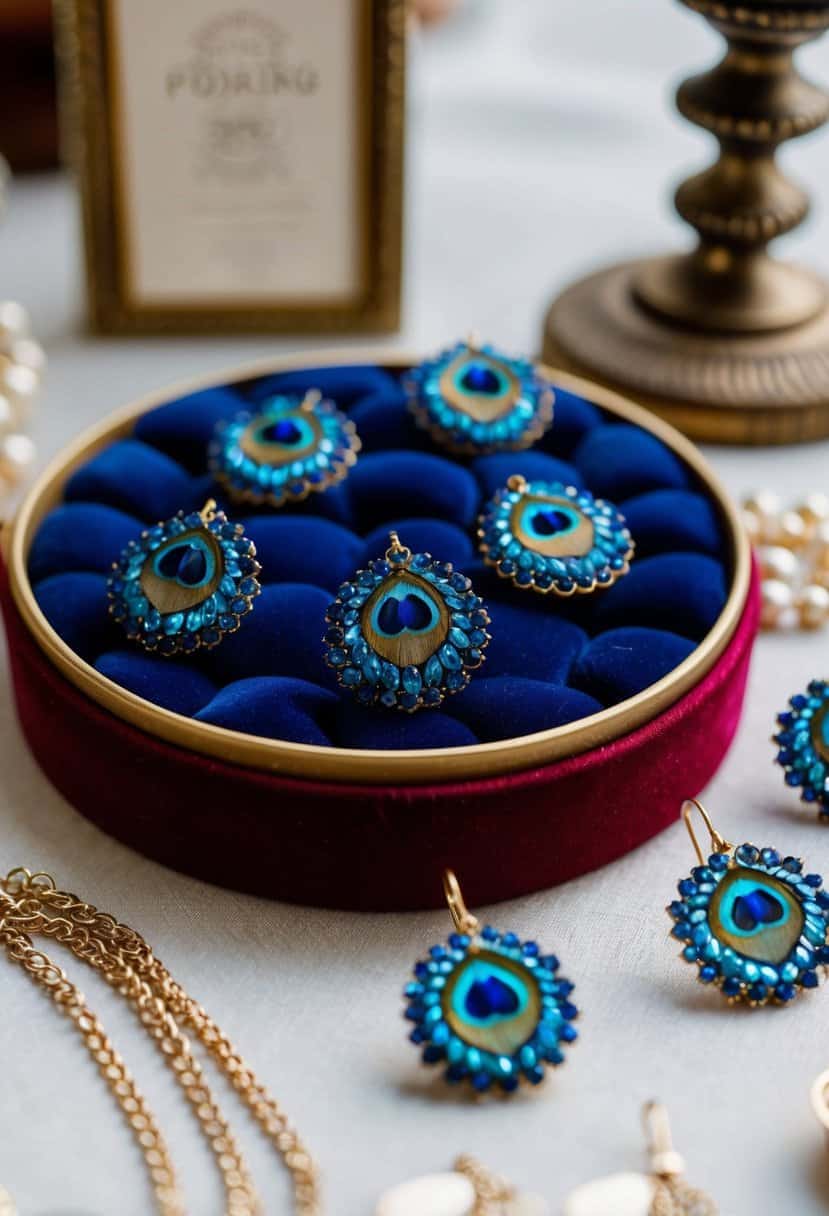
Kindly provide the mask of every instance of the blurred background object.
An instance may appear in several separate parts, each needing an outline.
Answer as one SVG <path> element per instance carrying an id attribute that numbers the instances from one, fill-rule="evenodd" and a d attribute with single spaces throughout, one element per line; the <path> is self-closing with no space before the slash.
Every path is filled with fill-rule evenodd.
<path id="1" fill-rule="evenodd" d="M 413 12 L 424 25 L 435 24 L 446 19 L 462 0 L 411 0 Z"/>
<path id="2" fill-rule="evenodd" d="M 58 160 L 55 75 L 52 42 L 51 0 L 0 0 L 0 75 L 3 103 L 0 107 L 0 148 L 13 169 L 26 171 L 53 168 Z"/>
<path id="3" fill-rule="evenodd" d="M 681 183 L 674 197 L 677 212 L 698 234 L 696 249 L 680 255 L 642 259 L 609 268 L 572 284 L 554 303 L 546 320 L 544 358 L 631 394 L 696 439 L 733 443 L 789 443 L 829 435 L 829 287 L 823 277 L 768 256 L 768 243 L 798 227 L 809 211 L 809 196 L 782 173 L 775 158 L 780 144 L 818 129 L 829 118 L 829 95 L 799 74 L 792 58 L 799 46 L 819 38 L 829 26 L 828 0 L 785 10 L 774 0 L 682 0 L 727 39 L 726 55 L 713 69 L 684 81 L 676 95 L 681 116 L 717 138 L 720 156 L 711 167 Z"/>

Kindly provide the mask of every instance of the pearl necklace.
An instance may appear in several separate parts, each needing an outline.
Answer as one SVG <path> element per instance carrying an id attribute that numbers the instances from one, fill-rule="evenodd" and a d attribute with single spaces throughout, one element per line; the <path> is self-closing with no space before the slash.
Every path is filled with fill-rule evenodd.
<path id="1" fill-rule="evenodd" d="M 761 626 L 769 630 L 799 629 L 816 630 L 824 627 L 829 619 L 829 496 L 815 492 L 794 508 L 785 508 L 778 496 L 770 491 L 763 491 L 743 501 L 743 518 L 750 537 L 755 546 L 761 574 Z"/>
<path id="2" fill-rule="evenodd" d="M 42 347 L 33 339 L 28 315 L 23 307 L 14 301 L 0 301 L 0 504 L 12 494 L 33 462 L 35 453 L 34 443 L 25 430 L 30 414 L 31 406 L 39 388 L 45 364 L 45 357 Z"/>

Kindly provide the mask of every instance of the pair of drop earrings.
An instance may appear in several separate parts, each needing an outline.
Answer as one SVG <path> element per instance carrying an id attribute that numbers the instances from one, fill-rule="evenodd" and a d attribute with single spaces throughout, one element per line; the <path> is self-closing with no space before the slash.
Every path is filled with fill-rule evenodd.
<path id="1" fill-rule="evenodd" d="M 388 550 L 342 585 L 326 613 L 325 660 L 360 703 L 412 711 L 441 704 L 445 696 L 461 691 L 483 661 L 489 616 L 467 577 L 427 553 L 412 553 L 392 531 Z M 210 499 L 201 512 L 181 513 L 145 531 L 121 552 L 108 581 L 109 611 L 130 637 L 152 653 L 168 656 L 211 648 L 239 627 L 261 590 L 255 545 Z M 478 533 L 484 562 L 517 587 L 565 597 L 610 586 L 628 571 L 634 545 L 623 517 L 613 505 L 560 482 L 529 482 L 516 474 L 492 497 L 480 516 Z M 356 459 L 361 444 L 353 423 L 315 390 L 300 398 L 274 395 L 253 418 L 247 413 L 219 424 L 208 453 L 211 472 L 230 497 L 240 502 L 279 507 L 341 482 Z M 518 449 L 532 443 L 552 423 L 553 393 L 530 363 L 464 343 L 411 372 L 408 401 L 417 421 L 455 453 Z"/>
<path id="2" fill-rule="evenodd" d="M 480 1094 L 493 1088 L 510 1093 L 522 1083 L 540 1084 L 548 1067 L 563 1064 L 565 1049 L 576 1040 L 578 1010 L 571 998 L 575 986 L 561 975 L 557 956 L 543 953 L 537 943 L 481 925 L 467 909 L 455 874 L 445 871 L 444 890 L 455 931 L 414 966 L 414 977 L 404 990 L 406 1018 L 414 1024 L 409 1039 L 420 1048 L 424 1064 L 442 1065 L 447 1082 L 468 1084 Z M 829 897 L 818 874 L 806 873 L 800 859 L 746 843 L 736 847 L 723 838 L 698 800 L 688 799 L 681 811 L 699 862 L 678 884 L 678 897 L 666 909 L 674 922 L 671 935 L 682 943 L 681 958 L 697 967 L 699 982 L 717 987 L 729 1003 L 745 1002 L 753 1008 L 773 1002 L 786 1005 L 802 992 L 819 986 L 818 968 L 829 964 Z M 701 816 L 710 837 L 710 856 L 704 857 L 691 820 L 695 812 Z"/>

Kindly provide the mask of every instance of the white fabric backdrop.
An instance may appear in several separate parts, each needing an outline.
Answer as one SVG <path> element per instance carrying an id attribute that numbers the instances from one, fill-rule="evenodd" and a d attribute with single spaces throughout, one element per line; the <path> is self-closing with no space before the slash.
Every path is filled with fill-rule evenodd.
<path id="1" fill-rule="evenodd" d="M 786 1011 L 731 1012 L 675 960 L 662 907 L 693 858 L 679 826 L 612 867 L 560 889 L 493 910 L 490 918 L 555 948 L 578 985 L 582 1042 L 548 1088 L 475 1108 L 435 1089 L 406 1040 L 398 994 L 413 959 L 448 928 L 445 915 L 357 916 L 301 910 L 224 892 L 159 868 L 106 838 L 75 813 L 45 781 L 24 748 L 5 678 L 0 683 L 0 864 L 38 867 L 141 929 L 174 971 L 238 1041 L 291 1113 L 323 1167 L 332 1216 L 363 1216 L 382 1188 L 411 1175 L 443 1168 L 463 1149 L 548 1196 L 556 1213 L 565 1190 L 591 1176 L 641 1165 L 640 1103 L 654 1094 L 668 1102 L 692 1180 L 712 1190 L 730 1216 L 784 1212 L 815 1216 L 829 1203 L 829 1168 L 807 1101 L 811 1078 L 829 1064 L 829 993 L 811 994 Z M 711 61 L 717 43 L 698 19 L 664 0 L 570 4 L 484 0 L 413 47 L 406 307 L 403 333 L 386 344 L 428 350 L 472 326 L 517 350 L 535 348 L 544 307 L 554 290 L 590 264 L 675 244 L 685 238 L 666 205 L 669 181 L 703 161 L 711 149 L 667 109 L 667 80 Z M 146 1216 L 151 1202 L 134 1148 L 72 1033 L 18 971 L 0 962 L 0 1177 L 27 1216 Z M 298 345 L 264 339 L 102 341 L 83 337 L 76 212 L 69 185 L 58 178 L 17 184 L 0 238 L 1 293 L 27 302 L 52 361 L 36 427 L 42 459 L 119 403 L 174 379 Z M 829 838 L 782 787 L 768 741 L 774 713 L 807 678 L 825 671 L 826 636 L 762 639 L 739 739 L 706 798 L 730 837 L 777 844 L 829 872 Z M 94 977 L 71 968 L 134 1069 L 171 1142 L 195 1214 L 219 1211 L 219 1189 L 209 1159 L 160 1064 Z M 825 485 L 828 444 L 787 451 L 710 451 L 710 457 L 734 493 L 769 484 L 791 495 Z M 284 1176 L 229 1102 L 271 1213 L 287 1210 Z M 817 137 L 786 150 L 786 160 L 817 189 L 828 180 L 829 138 Z M 815 221 L 788 246 L 829 270 L 826 194 Z M 829 80 L 829 44 L 807 52 L 814 74 Z"/>

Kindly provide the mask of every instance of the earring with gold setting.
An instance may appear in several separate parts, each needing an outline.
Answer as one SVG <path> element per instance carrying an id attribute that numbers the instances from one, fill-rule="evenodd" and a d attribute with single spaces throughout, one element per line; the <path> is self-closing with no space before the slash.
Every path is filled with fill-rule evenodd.
<path id="1" fill-rule="evenodd" d="M 505 356 L 489 344 L 482 344 L 471 337 L 412 369 L 406 382 L 410 409 L 418 425 L 429 432 L 435 441 L 455 454 L 479 455 L 494 452 L 526 449 L 541 437 L 553 422 L 554 390 L 531 361 Z"/>
<path id="2" fill-rule="evenodd" d="M 110 616 L 122 625 L 128 637 L 150 652 L 166 656 L 215 647 L 225 635 L 236 631 L 260 592 L 255 546 L 244 534 L 243 526 L 231 523 L 211 499 L 200 512 L 182 512 L 148 529 L 127 545 L 113 565 L 107 584 Z"/>
<path id="3" fill-rule="evenodd" d="M 355 462 L 361 445 L 355 426 L 332 402 L 314 389 L 303 396 L 275 395 L 263 402 L 257 413 L 243 412 L 231 420 L 219 422 L 209 449 L 208 460 L 211 473 L 234 500 L 259 505 L 268 504 L 275 507 L 305 499 L 311 492 L 323 492 L 343 479 Z"/>
<path id="4" fill-rule="evenodd" d="M 564 1063 L 564 1048 L 578 1037 L 573 1023 L 579 1012 L 570 998 L 574 985 L 560 975 L 557 957 L 542 953 L 535 941 L 521 941 L 516 934 L 485 927 L 467 910 L 456 876 L 448 869 L 444 874 L 444 891 L 455 929 L 446 942 L 432 947 L 427 958 L 414 966 L 414 980 L 403 990 L 406 1003 L 405 1017 L 415 1025 L 409 1039 L 422 1050 L 424 1064 L 443 1064 L 446 1081 L 468 1083 L 479 1093 L 495 1087 L 510 1093 L 523 1081 L 536 1085 L 544 1079 L 546 1068 Z"/>
<path id="5" fill-rule="evenodd" d="M 805 693 L 791 696 L 788 710 L 778 715 L 777 722 L 780 729 L 773 737 L 773 741 L 778 747 L 777 762 L 784 770 L 786 785 L 801 790 L 801 801 L 817 807 L 820 819 L 826 822 L 829 818 L 829 683 L 823 680 L 812 680 Z"/>
<path id="6" fill-rule="evenodd" d="M 787 1004 L 803 991 L 819 986 L 818 968 L 829 963 L 828 929 L 829 897 L 818 874 L 804 873 L 803 862 L 792 856 L 782 856 L 776 849 L 745 844 L 736 847 L 726 841 L 714 827 L 708 813 L 696 799 L 685 800 L 681 812 L 700 863 L 678 885 L 678 898 L 666 909 L 674 922 L 671 935 L 683 943 L 681 958 L 697 967 L 700 982 L 717 986 L 730 1003 L 744 1001 L 753 1007 L 770 1003 Z M 701 816 L 710 837 L 711 855 L 705 860 L 691 822 L 695 811 Z"/>
<path id="7" fill-rule="evenodd" d="M 563 1216 L 604 1216 L 611 1213 L 615 1216 L 718 1216 L 718 1207 L 708 1195 L 687 1183 L 683 1177 L 685 1167 L 683 1159 L 674 1149 L 667 1112 L 659 1103 L 649 1102 L 642 1111 L 651 1166 L 649 1174 L 628 1172 L 610 1176 L 578 1186 L 565 1200 Z"/>
<path id="8" fill-rule="evenodd" d="M 414 554 L 401 543 L 395 531 L 390 533 L 390 546 L 383 558 L 374 561 L 341 586 L 326 615 L 326 663 L 335 671 L 340 685 L 352 691 L 360 703 L 410 711 L 439 706 L 445 696 L 460 692 L 468 684 L 471 672 L 481 666 L 489 639 L 489 617 L 481 599 L 474 592 L 470 580 L 451 565 L 436 560 L 428 553 Z"/>
<path id="9" fill-rule="evenodd" d="M 629 571 L 635 546 L 624 518 L 613 504 L 593 497 L 588 491 L 556 482 L 528 482 L 521 475 L 514 475 L 489 501 L 479 519 L 479 547 L 485 563 L 520 588 L 567 597 L 609 587 Z"/>

